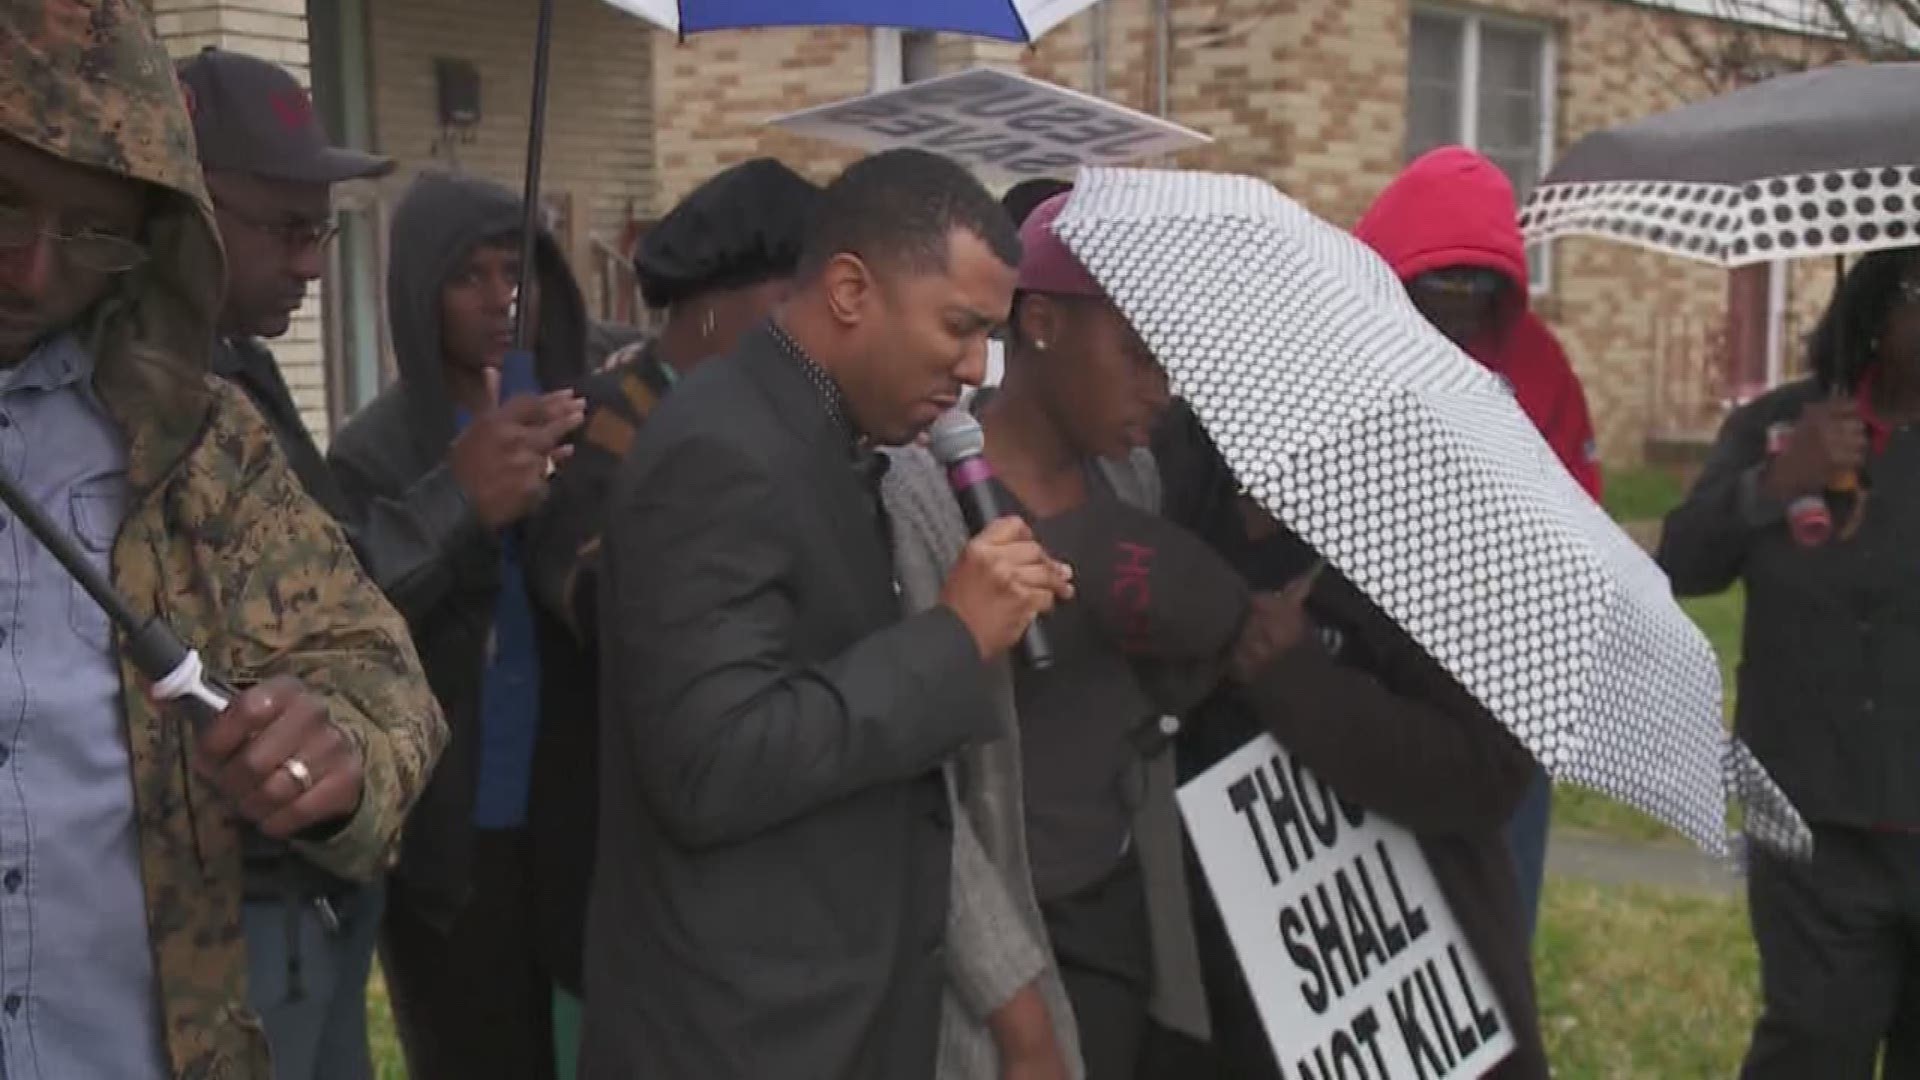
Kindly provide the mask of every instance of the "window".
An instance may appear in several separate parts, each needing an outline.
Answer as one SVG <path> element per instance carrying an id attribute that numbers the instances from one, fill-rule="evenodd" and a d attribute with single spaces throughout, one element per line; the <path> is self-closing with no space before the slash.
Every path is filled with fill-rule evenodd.
<path id="1" fill-rule="evenodd" d="M 939 75 L 938 35 L 932 32 L 877 29 L 872 32 L 872 76 L 870 80 L 870 91 L 878 92 L 929 79 Z"/>
<path id="2" fill-rule="evenodd" d="M 1553 148 L 1554 59 L 1552 34 L 1540 28 L 1505 20 L 1439 9 L 1419 9 L 1411 21 L 1405 156 L 1409 161 L 1440 145 L 1463 144 L 1487 156 L 1506 173 L 1523 202 L 1545 169 Z M 1551 268 L 1543 245 L 1528 252 L 1535 293 L 1546 291 Z"/>

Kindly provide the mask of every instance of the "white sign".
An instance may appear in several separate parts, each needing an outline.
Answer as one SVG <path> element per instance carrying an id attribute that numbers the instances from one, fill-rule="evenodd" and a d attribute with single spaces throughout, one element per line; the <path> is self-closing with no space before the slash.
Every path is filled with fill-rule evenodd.
<path id="1" fill-rule="evenodd" d="M 990 68 L 978 68 L 776 118 L 769 124 L 791 132 L 875 151 L 911 147 L 945 154 L 978 172 L 1010 180 L 1069 175 L 1081 167 L 1119 165 L 1206 144 L 1212 140 L 1199 132 L 1108 101 L 1014 73 Z"/>
<path id="2" fill-rule="evenodd" d="M 1179 798 L 1185 821 L 1285 1077 L 1289 1080 L 1433 1080 L 1480 1077 L 1510 1054 L 1516 1044 L 1488 980 L 1446 903 L 1411 832 L 1346 802 L 1264 734 L 1182 787 Z"/>

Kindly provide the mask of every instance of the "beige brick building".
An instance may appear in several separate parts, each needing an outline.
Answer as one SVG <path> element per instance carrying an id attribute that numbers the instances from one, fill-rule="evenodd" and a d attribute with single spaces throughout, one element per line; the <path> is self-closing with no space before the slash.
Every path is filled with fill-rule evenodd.
<path id="1" fill-rule="evenodd" d="M 722 165 L 769 153 L 822 178 L 850 159 L 847 152 L 766 129 L 766 118 L 902 81 L 990 62 L 1112 98 L 1211 133 L 1216 142 L 1174 164 L 1261 175 L 1333 222 L 1350 226 L 1414 151 L 1461 141 L 1487 151 L 1524 185 L 1580 135 L 1722 90 L 1726 66 L 1821 63 L 1841 55 L 1831 40 L 1673 12 L 1693 1 L 1559 0 L 1106 0 L 1028 49 L 956 37 L 833 29 L 710 34 L 680 41 L 595 0 L 559 0 L 544 190 L 595 307 L 616 312 L 621 294 L 606 251 Z M 318 429 L 366 399 L 384 376 L 380 271 L 385 208 L 409 175 L 428 165 L 465 168 L 518 187 L 523 167 L 535 5 L 527 0 L 152 0 L 176 50 L 217 42 L 275 57 L 312 78 L 322 110 L 349 141 L 399 157 L 402 174 L 370 190 L 342 192 L 344 233 L 326 299 L 278 349 Z M 1710 429 L 1732 382 L 1755 383 L 1788 372 L 1831 283 L 1827 266 L 1752 271 L 1745 279 L 1611 244 L 1570 240 L 1538 254 L 1538 306 L 1562 334 L 1592 400 L 1608 461 L 1636 461 L 1652 439 Z M 444 123 L 439 90 L 448 61 L 478 77 L 478 121 Z"/>
<path id="2" fill-rule="evenodd" d="M 1262 176 L 1334 223 L 1350 227 L 1417 149 L 1463 141 L 1490 153 L 1517 177 L 1536 175 L 1555 153 L 1589 132 L 1709 95 L 1721 87 L 1714 61 L 1753 48 L 1787 63 L 1821 62 L 1840 53 L 1828 39 L 1739 26 L 1626 0 L 1489 0 L 1472 4 L 1397 0 L 1169 0 L 1165 33 L 1156 20 L 1156 0 L 1105 0 L 1104 9 L 1077 17 L 1032 48 L 908 35 L 903 50 L 875 47 L 873 34 L 848 30 L 656 40 L 656 87 L 663 108 L 656 136 L 661 197 L 676 198 L 722 163 L 769 152 L 824 175 L 847 156 L 764 129 L 766 116 L 858 93 L 875 82 L 991 62 L 1157 113 L 1214 135 L 1214 143 L 1174 164 Z M 1538 306 L 1560 332 L 1587 386 L 1609 463 L 1637 461 L 1652 438 L 1698 438 L 1720 415 L 1729 336 L 1746 335 L 1752 378 L 1778 377 L 1794 367 L 1797 336 L 1809 329 L 1832 284 L 1826 265 L 1753 272 L 1740 289 L 1749 302 L 1730 306 L 1731 275 L 1605 242 L 1567 241 L 1542 256 Z"/>

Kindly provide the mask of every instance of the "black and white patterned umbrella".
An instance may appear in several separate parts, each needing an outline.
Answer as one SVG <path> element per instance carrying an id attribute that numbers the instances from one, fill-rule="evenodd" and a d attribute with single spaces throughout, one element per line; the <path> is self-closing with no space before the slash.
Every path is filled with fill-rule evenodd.
<path id="1" fill-rule="evenodd" d="M 1519 738 L 1559 779 L 1588 786 L 1650 813 L 1713 852 L 1727 854 L 1726 798 L 1745 802 L 1747 831 L 1758 841 L 1790 853 L 1810 851 L 1811 834 L 1751 753 L 1724 732 L 1719 669 L 1708 642 L 1675 603 L 1663 574 L 1571 479 L 1499 380 L 1434 331 L 1414 309 L 1390 269 L 1366 246 L 1254 179 L 1195 173 L 1087 169 L 1055 229 L 1146 339 L 1248 490 L 1338 568 Z"/>
<path id="2" fill-rule="evenodd" d="M 1521 213 L 1521 227 L 1531 242 L 1576 235 L 1599 236 L 1727 267 L 1784 259 L 1860 253 L 1920 243 L 1920 62 L 1840 65 L 1786 76 L 1586 137 L 1572 147 L 1533 191 Z"/>

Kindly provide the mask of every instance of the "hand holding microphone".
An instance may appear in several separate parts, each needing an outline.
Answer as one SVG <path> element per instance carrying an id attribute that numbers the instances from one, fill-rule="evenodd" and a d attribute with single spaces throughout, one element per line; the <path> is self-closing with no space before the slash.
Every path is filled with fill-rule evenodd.
<path id="1" fill-rule="evenodd" d="M 1776 425 L 1769 432 L 1769 461 L 1761 478 L 1766 494 L 1787 505 L 1791 533 L 1802 546 L 1818 546 L 1826 542 L 1832 534 L 1832 521 L 1824 492 L 1849 493 L 1858 489 L 1858 470 L 1864 465 L 1870 443 L 1856 404 L 1851 399 L 1837 397 L 1808 404 L 1795 425 Z"/>
<path id="2" fill-rule="evenodd" d="M 939 419 L 930 431 L 930 452 L 944 468 L 968 528 L 975 534 L 942 589 L 941 600 L 961 617 L 979 645 L 983 658 L 995 657 L 1018 644 L 1027 666 L 1038 669 L 1051 665 L 1051 651 L 1038 619 L 1057 602 L 1073 598 L 1072 569 L 1050 557 L 1021 519 L 1006 515 L 994 495 L 991 469 L 984 456 L 984 434 L 978 422 L 965 409 L 954 409 Z"/>
<path id="3" fill-rule="evenodd" d="M 973 636 L 983 659 L 992 659 L 1013 649 L 1041 616 L 1059 602 L 1073 598 L 1072 569 L 1048 556 L 1023 520 L 1009 516 L 994 520 L 968 543 L 941 589 L 940 602 L 954 611 Z"/>

